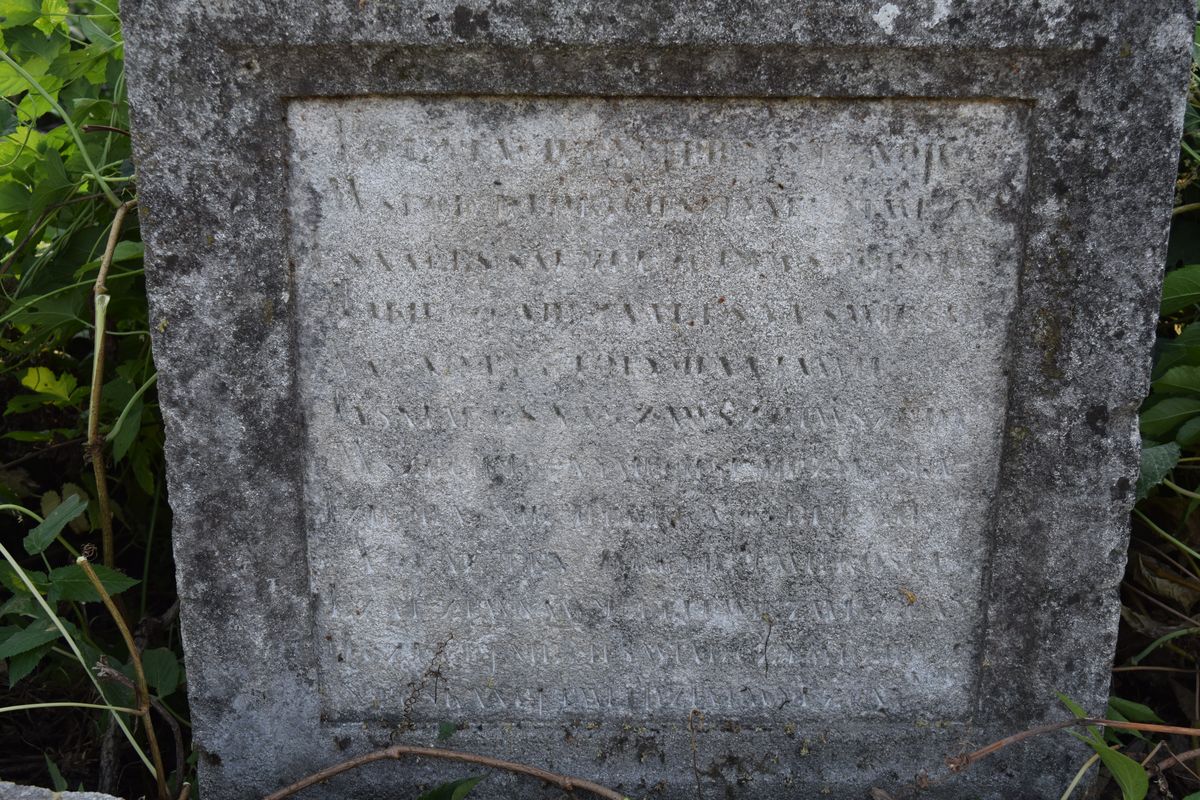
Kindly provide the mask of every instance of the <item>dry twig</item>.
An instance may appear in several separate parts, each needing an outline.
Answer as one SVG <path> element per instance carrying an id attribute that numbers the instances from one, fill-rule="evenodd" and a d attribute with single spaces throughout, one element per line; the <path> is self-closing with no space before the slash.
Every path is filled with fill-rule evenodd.
<path id="1" fill-rule="evenodd" d="M 566 792 L 582 790 L 607 800 L 627 800 L 624 796 L 616 791 L 587 780 L 562 775 L 526 765 L 471 753 L 435 748 L 399 745 L 390 747 L 350 759 L 320 771 L 267 796 L 264 800 L 281 800 L 342 773 L 376 761 L 396 760 L 408 757 L 425 757 L 469 763 L 529 776 L 553 785 Z"/>

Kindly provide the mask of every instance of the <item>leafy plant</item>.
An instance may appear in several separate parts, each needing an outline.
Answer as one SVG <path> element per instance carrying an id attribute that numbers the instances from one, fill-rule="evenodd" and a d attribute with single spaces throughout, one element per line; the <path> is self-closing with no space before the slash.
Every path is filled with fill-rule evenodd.
<path id="1" fill-rule="evenodd" d="M 130 155 L 121 30 L 114 6 L 100 1 L 0 0 L 0 335 L 0 396 L 7 398 L 0 415 L 0 509 L 5 515 L 0 547 L 0 677 L 15 702 L 0 712 L 0 740 L 40 743 L 46 752 L 37 771 L 4 761 L 13 748 L 0 748 L 0 772 L 7 778 L 54 785 L 68 781 L 137 796 L 166 783 L 154 780 L 154 759 L 145 752 L 147 721 L 128 710 L 136 706 L 132 685 L 141 662 L 158 704 L 187 728 L 181 686 L 184 681 L 174 623 L 175 594 L 169 548 L 159 539 L 170 526 L 163 487 L 162 426 L 156 401 L 135 202 L 135 171 Z M 140 632 L 140 659 L 129 654 L 119 630 L 127 621 Z M 88 569 L 117 603 L 118 618 L 106 612 Z M 81 566 L 76 557 L 90 548 L 101 552 L 102 564 Z M 106 739 L 116 755 L 97 762 Z M 175 747 L 179 759 L 187 754 L 182 735 Z M 141 761 L 149 770 L 126 770 L 123 765 Z M 177 763 L 175 781 L 188 777 Z"/>

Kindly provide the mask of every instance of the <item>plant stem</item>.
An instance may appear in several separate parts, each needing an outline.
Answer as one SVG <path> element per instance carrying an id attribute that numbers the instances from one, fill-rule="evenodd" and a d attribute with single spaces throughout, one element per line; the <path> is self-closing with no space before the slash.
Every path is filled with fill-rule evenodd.
<path id="1" fill-rule="evenodd" d="M 1169 488 L 1181 495 L 1187 497 L 1194 499 L 1200 499 L 1200 494 L 1190 491 L 1179 486 L 1168 479 L 1164 479 L 1162 483 Z"/>
<path id="2" fill-rule="evenodd" d="M 11 566 L 26 588 L 38 603 L 49 620 L 53 623 L 67 643 L 75 657 L 80 663 L 102 699 L 107 700 L 102 687 L 81 652 L 77 644 L 63 625 L 61 620 L 27 576 L 25 572 L 5 547 L 0 542 L 0 554 Z M 147 768 L 153 771 L 153 767 L 126 724 L 117 712 L 111 712 L 114 720 Z"/>
<path id="3" fill-rule="evenodd" d="M 474 764 L 530 776 L 551 784 L 568 793 L 577 789 L 589 792 L 607 800 L 626 800 L 625 796 L 613 790 L 590 781 L 562 775 L 526 765 L 471 753 L 436 748 L 397 745 L 356 757 L 320 771 L 267 796 L 264 800 L 280 800 L 346 771 L 377 761 L 394 760 L 412 756 L 444 759 Z"/>
<path id="4" fill-rule="evenodd" d="M 1140 509 L 1134 508 L 1134 513 L 1143 521 L 1155 532 L 1170 542 L 1189 556 L 1193 558 L 1200 558 L 1200 553 L 1189 547 L 1167 532 L 1156 524 L 1146 515 Z"/>
<path id="5" fill-rule="evenodd" d="M 139 714 L 138 709 L 91 703 L 73 702 L 45 702 L 39 703 L 0 707 L 0 713 L 8 713 L 27 710 L 37 710 L 49 708 L 83 708 L 103 710 L 120 713 Z"/>
<path id="6" fill-rule="evenodd" d="M 90 581 L 115 622 L 129 652 L 131 661 L 134 668 L 136 683 L 134 687 L 138 715 L 142 717 L 151 751 L 160 800 L 168 800 L 166 776 L 150 710 L 150 696 L 139 651 L 123 617 L 86 557 L 81 555 L 76 561 Z"/>
<path id="7" fill-rule="evenodd" d="M 104 565 L 112 569 L 115 563 L 115 549 L 112 525 L 112 518 L 104 459 L 104 442 L 99 433 L 99 416 L 103 382 L 106 312 L 109 300 L 106 283 L 107 273 L 110 268 L 126 215 L 135 206 L 135 201 L 129 201 L 119 205 L 114 216 L 109 236 L 93 289 L 95 316 L 93 370 L 89 409 L 87 443 L 95 477 L 102 537 L 102 555 Z"/>
<path id="8" fill-rule="evenodd" d="M 959 772 L 988 756 L 1006 747 L 1037 736 L 1074 727 L 1098 726 L 1127 730 L 1188 736 L 1200 735 L 1200 728 L 1194 728 L 1148 723 L 1143 723 L 1083 717 L 1063 721 L 1033 728 L 1011 735 L 970 753 L 948 758 L 946 764 L 952 772 Z"/>

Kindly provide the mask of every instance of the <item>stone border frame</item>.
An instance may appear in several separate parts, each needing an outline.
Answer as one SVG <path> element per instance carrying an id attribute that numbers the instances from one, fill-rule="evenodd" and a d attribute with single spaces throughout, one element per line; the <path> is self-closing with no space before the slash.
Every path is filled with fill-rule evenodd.
<path id="1" fill-rule="evenodd" d="M 154 349 L 160 372 L 189 688 L 205 794 L 215 798 L 254 797 L 397 736 L 394 726 L 332 724 L 320 718 L 302 502 L 303 422 L 296 398 L 288 208 L 287 98 L 385 94 L 1014 99 L 1030 103 L 1029 179 L 1021 287 L 1011 338 L 1007 434 L 994 510 L 986 640 L 975 721 L 854 720 L 838 728 L 786 724 L 749 731 L 713 718 L 692 732 L 686 718 L 671 726 L 522 725 L 461 731 L 453 745 L 616 784 L 633 796 L 743 795 L 860 797 L 872 784 L 895 789 L 962 749 L 1062 715 L 1056 691 L 1100 712 L 1108 686 L 1137 457 L 1136 415 L 1146 385 L 1190 42 L 1191 1 L 1085 2 L 1056 16 L 1025 0 L 948 11 L 946 2 L 914 2 L 886 26 L 872 6 L 857 0 L 719 3 L 712 18 L 604 0 L 574 8 L 539 1 L 521 9 L 385 2 L 192 4 L 179 0 L 133 0 L 124 4 Z M 1049 737 L 1012 749 L 933 789 L 931 796 L 1043 797 L 1052 794 L 1085 756 L 1066 737 Z M 446 770 L 408 763 L 361 770 L 329 783 L 328 795 L 398 796 Z M 539 794 L 537 787 L 497 775 L 485 782 L 494 796 Z M 433 733 L 420 727 L 402 737 L 427 742 Z"/>

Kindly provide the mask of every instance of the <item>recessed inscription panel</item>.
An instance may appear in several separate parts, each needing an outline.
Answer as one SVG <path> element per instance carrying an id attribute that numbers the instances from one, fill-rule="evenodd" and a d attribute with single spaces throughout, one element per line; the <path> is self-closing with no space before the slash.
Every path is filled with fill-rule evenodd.
<path id="1" fill-rule="evenodd" d="M 301 399 L 306 412 L 308 555 L 318 612 L 321 687 L 332 718 L 549 719 L 564 717 L 682 719 L 694 708 L 746 717 L 966 716 L 977 677 L 989 500 L 995 483 L 1004 410 L 1006 329 L 1016 298 L 1026 153 L 1023 105 L 979 102 L 362 98 L 291 102 L 293 227 Z"/>

